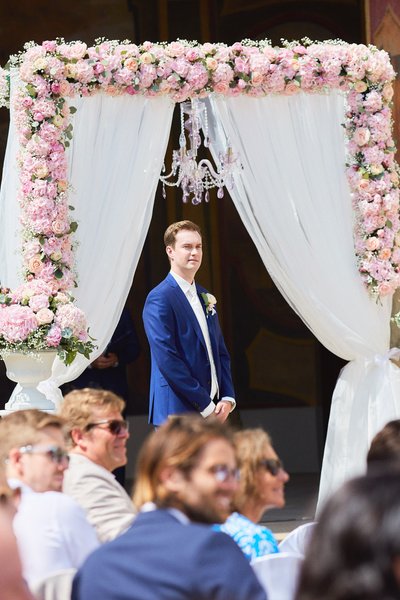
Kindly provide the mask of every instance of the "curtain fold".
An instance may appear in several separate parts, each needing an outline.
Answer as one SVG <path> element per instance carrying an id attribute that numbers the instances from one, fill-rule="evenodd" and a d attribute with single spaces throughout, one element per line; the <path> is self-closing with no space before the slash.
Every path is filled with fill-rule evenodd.
<path id="1" fill-rule="evenodd" d="M 386 421 L 400 414 L 400 371 L 389 359 L 391 298 L 386 298 L 379 304 L 370 298 L 363 285 L 357 269 L 353 243 L 353 210 L 345 170 L 345 139 L 341 124 L 344 120 L 345 96 L 337 91 L 324 94 L 297 94 L 293 96 L 268 96 L 263 98 L 211 96 L 207 102 L 209 109 L 209 124 L 214 158 L 225 149 L 229 141 L 244 168 L 234 174 L 235 186 L 230 193 L 240 216 L 274 282 L 290 305 L 324 346 L 349 362 L 340 375 L 333 396 L 320 485 L 320 504 L 346 478 L 365 470 L 365 454 L 371 438 Z"/>
<path id="2" fill-rule="evenodd" d="M 122 96 L 114 97 L 99 93 L 90 97 L 69 99 L 70 104 L 78 109 L 72 117 L 73 139 L 68 152 L 70 192 L 70 204 L 75 207 L 74 218 L 80 224 L 74 238 L 77 242 L 76 255 L 76 269 L 78 277 L 78 286 L 74 293 L 76 303 L 86 314 L 91 334 L 96 340 L 98 347 L 91 360 L 101 353 L 112 336 L 129 292 L 151 219 L 155 194 L 168 140 L 174 104 L 168 97 L 146 98 L 142 96 Z M 15 128 L 11 122 L 7 150 L 6 179 L 2 189 L 1 206 L 4 214 L 11 215 L 16 224 L 18 213 L 15 209 L 18 180 L 14 173 L 18 145 L 15 138 Z M 39 389 L 57 404 L 62 399 L 58 386 L 78 376 L 90 362 L 79 354 L 68 368 L 57 358 L 54 364 L 52 378 L 40 384 Z M 4 262 L 0 267 L 0 279 L 4 285 L 16 286 L 21 281 L 12 277 L 11 284 L 6 278 L 15 271 L 15 259 L 21 242 L 17 235 L 7 246 L 3 243 L 0 247 L 0 256 Z"/>

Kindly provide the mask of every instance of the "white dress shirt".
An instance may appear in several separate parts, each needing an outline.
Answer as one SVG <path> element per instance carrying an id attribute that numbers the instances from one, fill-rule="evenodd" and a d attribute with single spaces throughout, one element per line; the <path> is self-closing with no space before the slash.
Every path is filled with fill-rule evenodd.
<path id="1" fill-rule="evenodd" d="M 201 329 L 206 346 L 210 364 L 211 374 L 211 383 L 210 398 L 218 397 L 219 391 L 216 371 L 208 328 L 205 314 L 199 298 L 197 292 L 196 286 L 194 280 L 191 284 L 181 277 L 172 271 L 169 271 L 185 295 L 195 315 Z M 209 405 L 200 413 L 204 418 L 208 416 L 214 412 L 216 407 L 215 403 L 211 400 Z M 231 412 L 235 407 L 236 403 L 234 399 L 229 397 L 224 397 L 220 400 L 228 401 L 232 404 Z"/>
<path id="2" fill-rule="evenodd" d="M 13 522 L 13 527 L 16 538 L 21 559 L 24 577 L 30 587 L 57 571 L 72 568 L 78 569 L 89 554 L 100 545 L 94 529 L 87 520 L 84 511 L 72 498 L 61 492 L 49 491 L 38 493 L 15 478 L 8 481 L 11 488 L 21 488 L 21 500 Z"/>

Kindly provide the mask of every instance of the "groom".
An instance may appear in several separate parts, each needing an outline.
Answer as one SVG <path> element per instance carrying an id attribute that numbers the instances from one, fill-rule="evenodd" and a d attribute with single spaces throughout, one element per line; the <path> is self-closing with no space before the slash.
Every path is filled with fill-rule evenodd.
<path id="1" fill-rule="evenodd" d="M 164 241 L 171 268 L 170 273 L 147 297 L 143 313 L 144 324 L 151 351 L 151 370 L 149 422 L 156 426 L 160 425 L 171 415 L 197 411 L 204 417 L 214 414 L 223 423 L 235 406 L 234 393 L 231 375 L 229 355 L 225 345 L 214 306 L 216 302 L 215 298 L 200 286 L 195 284 L 194 277 L 202 263 L 202 240 L 200 228 L 194 223 L 186 220 L 174 223 L 168 227 L 164 235 Z"/>

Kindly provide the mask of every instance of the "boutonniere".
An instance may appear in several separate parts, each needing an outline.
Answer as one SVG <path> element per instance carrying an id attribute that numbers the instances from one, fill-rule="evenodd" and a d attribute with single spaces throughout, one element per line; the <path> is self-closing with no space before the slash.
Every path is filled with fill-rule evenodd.
<path id="1" fill-rule="evenodd" d="M 210 314 L 212 315 L 216 314 L 215 305 L 217 302 L 216 297 L 209 293 L 201 293 L 202 298 L 204 302 L 206 310 L 206 315 L 207 319 Z"/>

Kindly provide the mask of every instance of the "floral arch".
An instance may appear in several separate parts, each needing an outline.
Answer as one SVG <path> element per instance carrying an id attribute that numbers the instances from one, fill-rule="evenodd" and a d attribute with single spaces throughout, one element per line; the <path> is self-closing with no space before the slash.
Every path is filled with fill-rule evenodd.
<path id="1" fill-rule="evenodd" d="M 400 385 L 396 367 L 388 360 L 396 351 L 389 348 L 390 297 L 400 284 L 399 177 L 392 134 L 391 106 L 394 72 L 387 53 L 374 47 L 333 41 L 314 43 L 309 40 L 284 44 L 282 48 L 247 40 L 231 45 L 178 41 L 167 44 L 145 42 L 140 46 L 127 42 L 98 40 L 95 46 L 60 40 L 29 44 L 0 71 L 0 105 L 10 106 L 12 118 L 2 187 L 0 213 L 3 217 L 16 210 L 15 196 L 18 191 L 22 239 L 22 280 L 15 289 L 15 259 L 11 252 L 12 238 L 6 236 L 0 244 L 0 258 L 4 259 L 0 274 L 3 286 L 12 273 L 12 290 L 3 287 L 0 296 L 0 344 L 4 348 L 40 343 L 60 348 L 60 357 L 69 364 L 79 352 L 87 355 L 91 348 L 83 312 L 77 309 L 70 295 L 76 281 L 74 257 L 77 222 L 83 227 L 84 203 L 77 205 L 78 220 L 72 218 L 71 198 L 78 187 L 87 185 L 88 173 L 78 167 L 92 151 L 89 140 L 80 156 L 76 135 L 81 140 L 93 116 L 94 101 L 89 111 L 85 99 L 98 97 L 97 120 L 106 114 L 120 123 L 128 115 L 136 122 L 134 139 L 118 138 L 136 158 L 128 189 L 143 202 L 136 217 L 136 239 L 118 248 L 122 266 L 109 273 L 119 279 L 119 286 L 106 285 L 107 327 L 103 308 L 97 315 L 92 300 L 85 303 L 85 288 L 93 273 L 95 262 L 86 259 L 87 269 L 79 274 L 83 283 L 76 289 L 77 300 L 87 314 L 101 351 L 112 333 L 125 300 L 145 238 L 168 135 L 174 103 L 193 98 L 208 99 L 212 118 L 212 150 L 215 154 L 230 141 L 243 160 L 243 174 L 236 174 L 233 198 L 244 223 L 280 290 L 319 339 L 331 350 L 350 361 L 335 390 L 322 477 L 326 493 L 348 475 L 361 470 L 363 450 L 382 423 L 400 413 L 395 391 Z M 327 277 L 336 260 L 335 248 L 327 245 L 325 232 L 336 227 L 337 236 L 343 238 L 350 264 L 349 286 L 355 286 L 358 306 L 345 280 L 325 280 L 327 299 L 343 286 L 343 293 L 335 298 L 346 315 L 346 320 L 317 296 L 318 281 L 310 282 L 306 294 L 288 266 L 294 255 L 280 255 L 286 231 L 274 245 L 268 237 L 263 201 L 263 188 L 259 186 L 254 165 L 271 146 L 266 100 L 284 99 L 286 133 L 308 134 L 313 113 L 330 106 L 329 119 L 321 117 L 320 127 L 334 115 L 344 131 L 335 133 L 338 145 L 342 134 L 343 153 L 327 160 L 337 160 L 330 174 L 335 180 L 339 168 L 347 180 L 330 193 L 332 205 L 338 195 L 342 196 L 346 223 L 324 221 L 318 247 L 309 252 L 322 225 L 307 233 L 304 228 L 322 211 L 317 198 L 324 193 L 320 182 L 315 190 L 308 190 L 308 178 L 299 169 L 296 176 L 304 180 L 303 192 L 312 198 L 307 215 L 301 213 L 301 201 L 292 191 L 286 196 L 288 214 L 304 233 L 306 267 L 324 250 L 330 264 L 315 272 Z M 84 369 L 88 361 L 79 356 L 69 367 L 57 363 L 52 377 L 56 385 L 73 378 Z M 250 117 L 249 100 L 256 109 L 252 126 L 263 136 L 252 159 L 248 157 Z M 354 420 L 366 426 L 361 441 L 354 438 Z M 301 121 L 308 110 L 308 126 L 296 130 L 295 120 Z M 10 308 L 17 309 L 19 322 L 7 317 Z M 120 114 L 107 113 L 110 98 Z M 284 159 L 269 155 L 269 164 L 275 159 L 278 171 Z M 340 430 L 336 425 L 344 410 L 347 416 Z M 280 194 L 280 183 L 270 181 L 276 196 Z M 333 142 L 329 137 L 321 147 L 322 155 Z M 19 173 L 10 174 L 17 156 Z M 83 236 L 76 251 L 78 256 L 87 238 Z M 358 314 L 347 315 L 353 301 Z M 106 217 L 103 232 L 112 229 Z M 100 278 L 94 287 L 99 295 Z M 127 230 L 120 236 L 128 241 Z M 130 261 L 122 264 L 125 253 Z M 88 197 L 94 191 L 85 187 Z M 355 283 L 357 268 L 361 277 Z"/>

